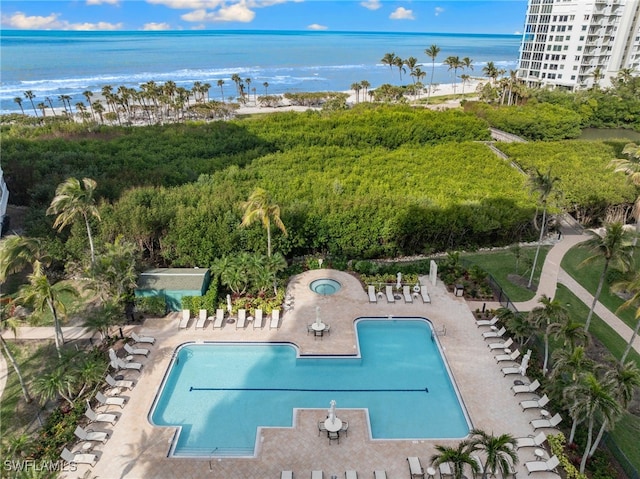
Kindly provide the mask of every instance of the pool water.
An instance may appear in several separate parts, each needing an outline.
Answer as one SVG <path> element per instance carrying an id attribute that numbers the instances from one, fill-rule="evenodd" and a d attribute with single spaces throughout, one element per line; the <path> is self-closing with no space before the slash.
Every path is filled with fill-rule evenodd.
<path id="1" fill-rule="evenodd" d="M 309 286 L 312 291 L 318 294 L 326 296 L 334 294 L 341 289 L 341 285 L 338 281 L 331 279 L 327 279 L 325 278 L 312 281 Z"/>
<path id="2" fill-rule="evenodd" d="M 461 438 L 468 434 L 470 426 L 433 337 L 430 324 L 423 320 L 383 320 L 367 319 L 358 321 L 357 329 L 361 358 L 299 358 L 293 346 L 282 344 L 190 344 L 179 349 L 152 410 L 151 419 L 155 425 L 182 426 L 172 454 L 178 456 L 253 455 L 258 426 L 292 427 L 295 408 L 327 409 L 331 400 L 336 399 L 339 417 L 343 408 L 368 408 L 372 439 L 416 439 Z"/>

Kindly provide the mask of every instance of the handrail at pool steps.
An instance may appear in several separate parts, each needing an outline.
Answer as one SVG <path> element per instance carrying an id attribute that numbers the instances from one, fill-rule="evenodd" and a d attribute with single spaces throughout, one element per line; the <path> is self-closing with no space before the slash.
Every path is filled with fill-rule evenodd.
<path id="1" fill-rule="evenodd" d="M 254 456 L 254 448 L 230 447 L 217 447 L 212 450 L 212 449 L 208 447 L 204 448 L 192 447 L 190 448 L 181 448 L 177 451 L 174 451 L 174 457 L 178 452 L 177 457 L 202 457 L 206 458 L 219 457 L 231 457 Z"/>

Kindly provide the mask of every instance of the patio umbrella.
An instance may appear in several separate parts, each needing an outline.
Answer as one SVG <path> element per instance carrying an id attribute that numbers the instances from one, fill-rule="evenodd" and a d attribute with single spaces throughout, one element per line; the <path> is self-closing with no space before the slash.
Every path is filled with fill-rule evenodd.
<path id="1" fill-rule="evenodd" d="M 228 293 L 226 297 L 227 302 L 227 306 L 228 312 L 231 312 L 232 308 L 231 297 Z"/>
<path id="2" fill-rule="evenodd" d="M 528 350 L 526 354 L 523 356 L 521 364 L 519 367 L 520 372 L 522 376 L 525 376 L 526 374 L 527 369 L 531 354 L 531 350 Z"/>
<path id="3" fill-rule="evenodd" d="M 401 284 L 402 275 L 401 272 L 398 272 L 397 275 L 397 281 L 396 288 L 399 289 L 400 289 L 402 285 Z"/>
<path id="4" fill-rule="evenodd" d="M 336 406 L 336 402 L 335 400 L 331 400 L 330 403 L 329 415 L 329 419 L 330 419 L 332 424 L 335 423 L 336 416 L 335 411 Z"/>
<path id="5" fill-rule="evenodd" d="M 320 310 L 319 306 L 316 306 L 316 323 L 319 327 L 321 323 L 320 314 Z"/>

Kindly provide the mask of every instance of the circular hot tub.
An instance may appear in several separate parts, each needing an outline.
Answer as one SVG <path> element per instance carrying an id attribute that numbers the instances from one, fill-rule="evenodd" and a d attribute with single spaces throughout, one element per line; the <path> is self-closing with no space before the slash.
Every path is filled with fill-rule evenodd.
<path id="1" fill-rule="evenodd" d="M 338 281 L 331 279 L 325 278 L 312 281 L 309 286 L 312 291 L 323 296 L 335 294 L 337 292 L 341 289 L 341 285 Z"/>

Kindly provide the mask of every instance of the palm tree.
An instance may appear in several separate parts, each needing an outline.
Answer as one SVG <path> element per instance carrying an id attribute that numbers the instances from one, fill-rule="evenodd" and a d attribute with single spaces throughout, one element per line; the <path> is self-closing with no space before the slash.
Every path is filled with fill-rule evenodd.
<path id="1" fill-rule="evenodd" d="M 11 364 L 18 378 L 21 389 L 26 402 L 31 404 L 32 400 L 25 382 L 19 365 L 4 338 L 3 335 L 5 328 L 11 330 L 16 338 L 17 334 L 17 330 L 18 322 L 13 318 L 7 318 L 9 319 L 4 319 L 0 325 L 0 340 L 4 353 Z"/>
<path id="2" fill-rule="evenodd" d="M 43 102 L 41 102 L 37 104 L 37 108 L 41 110 L 42 116 L 43 118 L 46 117 L 46 111 L 47 105 Z"/>
<path id="3" fill-rule="evenodd" d="M 496 311 L 495 315 L 499 318 L 516 340 L 524 346 L 528 343 L 535 334 L 537 329 L 535 325 L 530 321 L 528 316 L 521 312 L 515 312 L 508 308 L 501 307 Z"/>
<path id="4" fill-rule="evenodd" d="M 431 462 L 434 467 L 436 467 L 443 463 L 451 463 L 453 467 L 453 479 L 462 479 L 465 465 L 469 465 L 475 476 L 479 469 L 478 465 L 472 456 L 472 449 L 471 444 L 467 441 L 461 441 L 456 448 L 440 445 L 436 445 L 435 448 L 438 452 L 431 456 Z"/>
<path id="5" fill-rule="evenodd" d="M 623 364 L 632 347 L 636 337 L 638 335 L 640 328 L 640 272 L 636 272 L 634 277 L 629 280 L 619 281 L 612 286 L 612 290 L 616 292 L 626 292 L 631 294 L 631 297 L 620 306 L 616 312 L 618 312 L 635 304 L 637 306 L 635 316 L 636 324 L 631 337 L 620 360 L 620 364 Z"/>
<path id="6" fill-rule="evenodd" d="M 287 231 L 280 217 L 280 207 L 274 203 L 268 192 L 262 188 L 258 187 L 252 192 L 247 201 L 242 203 L 241 207 L 243 208 L 244 212 L 241 225 L 245 227 L 249 226 L 257 220 L 261 221 L 267 232 L 267 249 L 268 257 L 271 257 L 271 221 L 273 221 L 286 237 Z"/>
<path id="7" fill-rule="evenodd" d="M 470 75 L 466 74 L 461 74 L 460 78 L 462 82 L 462 96 L 464 96 L 464 92 L 465 84 L 471 79 Z"/>
<path id="8" fill-rule="evenodd" d="M 56 190 L 56 195 L 53 199 L 46 213 L 49 215 L 53 214 L 57 215 L 53 225 L 56 228 L 60 231 L 80 217 L 84 219 L 90 246 L 91 256 L 91 265 L 95 264 L 95 254 L 89 219 L 92 216 L 100 220 L 100 216 L 94 198 L 95 191 L 97 184 L 95 180 L 89 178 L 85 178 L 81 181 L 75 178 L 69 178 L 58 186 Z"/>
<path id="9" fill-rule="evenodd" d="M 400 77 L 400 81 L 402 84 L 402 73 L 407 71 L 404 67 L 405 63 L 403 59 L 401 57 L 397 56 L 394 59 L 394 66 L 398 67 Z"/>
<path id="10" fill-rule="evenodd" d="M 572 321 L 570 316 L 568 315 L 560 321 L 549 325 L 548 330 L 550 335 L 557 341 L 561 339 L 563 341 L 563 345 L 568 351 L 572 351 L 578 346 L 583 346 L 589 344 L 590 337 L 588 333 L 584 330 L 584 326 L 578 322 Z"/>
<path id="11" fill-rule="evenodd" d="M 16 298 L 16 302 L 32 306 L 38 312 L 42 313 L 47 309 L 51 312 L 54 322 L 54 336 L 56 348 L 59 356 L 61 345 L 65 342 L 60 324 L 59 313 L 64 313 L 66 309 L 65 305 L 60 301 L 60 295 L 64 294 L 77 295 L 78 293 L 72 286 L 59 283 L 52 285 L 42 269 L 42 264 L 37 262 L 34 268 L 34 272 L 28 276 L 29 283 L 21 287 Z"/>
<path id="12" fill-rule="evenodd" d="M 92 101 L 91 99 L 93 95 L 93 91 L 87 90 L 82 93 L 90 107 L 91 111 L 92 118 L 95 122 L 94 111 Z"/>
<path id="13" fill-rule="evenodd" d="M 566 322 L 569 317 L 566 307 L 557 300 L 552 300 L 544 294 L 539 300 L 542 305 L 535 308 L 529 313 L 530 321 L 538 327 L 538 330 L 542 332 L 544 336 L 544 344 L 545 348 L 544 355 L 544 360 L 542 372 L 545 376 L 548 370 L 549 344 L 549 336 L 554 330 L 553 325 L 557 323 Z"/>
<path id="14" fill-rule="evenodd" d="M 487 433 L 479 429 L 473 429 L 471 432 L 472 437 L 469 441 L 472 451 L 483 451 L 486 457 L 483 467 L 483 479 L 486 479 L 488 475 L 495 476 L 496 471 L 500 471 L 502 477 L 506 477 L 512 469 L 512 465 L 518 464 L 518 456 L 516 450 L 516 441 L 514 437 L 509 434 L 503 434 L 496 436 Z"/>
<path id="15" fill-rule="evenodd" d="M 359 93 L 362 88 L 362 86 L 361 84 L 356 82 L 356 83 L 351 84 L 351 86 L 350 88 L 355 91 L 356 97 L 356 103 L 360 102 L 359 101 Z"/>
<path id="16" fill-rule="evenodd" d="M 493 61 L 489 61 L 483 68 L 482 70 L 485 75 L 491 79 L 492 84 L 495 84 L 497 77 L 499 76 L 498 69 L 495 65 Z"/>
<path id="17" fill-rule="evenodd" d="M 24 92 L 24 94 L 25 98 L 29 99 L 31 103 L 32 107 L 34 111 L 35 116 L 38 117 L 37 111 L 33 100 L 35 98 L 35 94 L 30 90 L 28 90 Z"/>
<path id="18" fill-rule="evenodd" d="M 35 269 L 37 262 L 46 266 L 50 265 L 51 259 L 45 250 L 45 246 L 40 238 L 32 238 L 16 235 L 9 235 L 0 240 L 0 283 L 4 282 L 8 275 L 22 271 L 29 266 Z"/>
<path id="19" fill-rule="evenodd" d="M 403 63 L 405 65 L 409 68 L 410 76 L 414 76 L 413 74 L 417 66 L 418 62 L 417 58 L 410 56 L 410 57 L 404 60 Z M 415 84 L 415 79 L 414 82 Z"/>
<path id="20" fill-rule="evenodd" d="M 592 239 L 587 240 L 583 245 L 591 250 L 594 254 L 581 262 L 580 266 L 592 263 L 597 260 L 604 259 L 604 264 L 592 304 L 585 323 L 585 330 L 588 331 L 595 307 L 599 299 L 604 283 L 608 269 L 611 264 L 616 264 L 626 271 L 630 267 L 632 260 L 633 245 L 630 232 L 625 231 L 621 223 L 615 222 L 597 230 L 587 230 Z"/>
<path id="21" fill-rule="evenodd" d="M 435 60 L 441 50 L 436 44 L 432 44 L 429 48 L 425 49 L 425 53 L 432 61 L 432 69 L 430 78 L 428 94 L 427 103 L 428 104 L 431 92 L 432 87 L 435 68 Z"/>
<path id="22" fill-rule="evenodd" d="M 474 70 L 473 64 L 473 60 L 468 57 L 464 57 L 461 61 L 463 68 L 471 70 Z"/>
<path id="23" fill-rule="evenodd" d="M 364 102 L 367 95 L 367 92 L 368 88 L 372 85 L 366 80 L 362 80 L 360 83 L 361 86 L 363 90 L 363 100 Z"/>
<path id="24" fill-rule="evenodd" d="M 463 67 L 464 65 L 458 56 L 450 56 L 445 59 L 443 63 L 449 66 L 448 70 L 454 70 L 454 83 L 453 87 L 454 91 L 454 96 L 456 92 L 457 82 L 457 70 Z"/>
<path id="25" fill-rule="evenodd" d="M 43 404 L 50 400 L 55 400 L 59 396 L 66 400 L 70 406 L 74 406 L 73 390 L 74 375 L 60 364 L 49 372 L 39 375 L 34 381 L 34 389 L 40 397 Z"/>
<path id="26" fill-rule="evenodd" d="M 265 81 L 264 83 L 263 81 L 263 86 L 265 90 L 265 96 L 269 95 L 268 94 L 268 91 L 269 83 Z"/>
<path id="27" fill-rule="evenodd" d="M 231 76 L 231 80 L 235 83 L 237 88 L 237 92 L 238 96 L 242 96 L 241 93 L 240 87 L 242 80 L 239 74 L 236 73 Z"/>
<path id="28" fill-rule="evenodd" d="M 22 98 L 20 97 L 15 97 L 13 100 L 14 102 L 18 104 L 20 108 L 23 115 L 25 114 L 24 111 L 22 104 Z"/>
<path id="29" fill-rule="evenodd" d="M 396 57 L 395 53 L 391 52 L 392 53 L 385 53 L 384 57 L 381 59 L 381 63 L 390 67 L 391 71 L 394 65 L 395 67 L 396 61 Z"/>
<path id="30" fill-rule="evenodd" d="M 548 203 L 551 198 L 560 194 L 557 185 L 561 178 L 551 176 L 551 166 L 546 174 L 541 173 L 537 168 L 529 172 L 529 176 L 528 180 L 531 193 L 537 196 L 537 201 L 536 212 L 534 218 L 535 225 L 538 213 L 538 208 L 542 205 L 543 212 L 542 221 L 539 238 L 527 288 L 531 288 L 536 268 L 540 250 L 546 227 L 546 216 Z"/>

